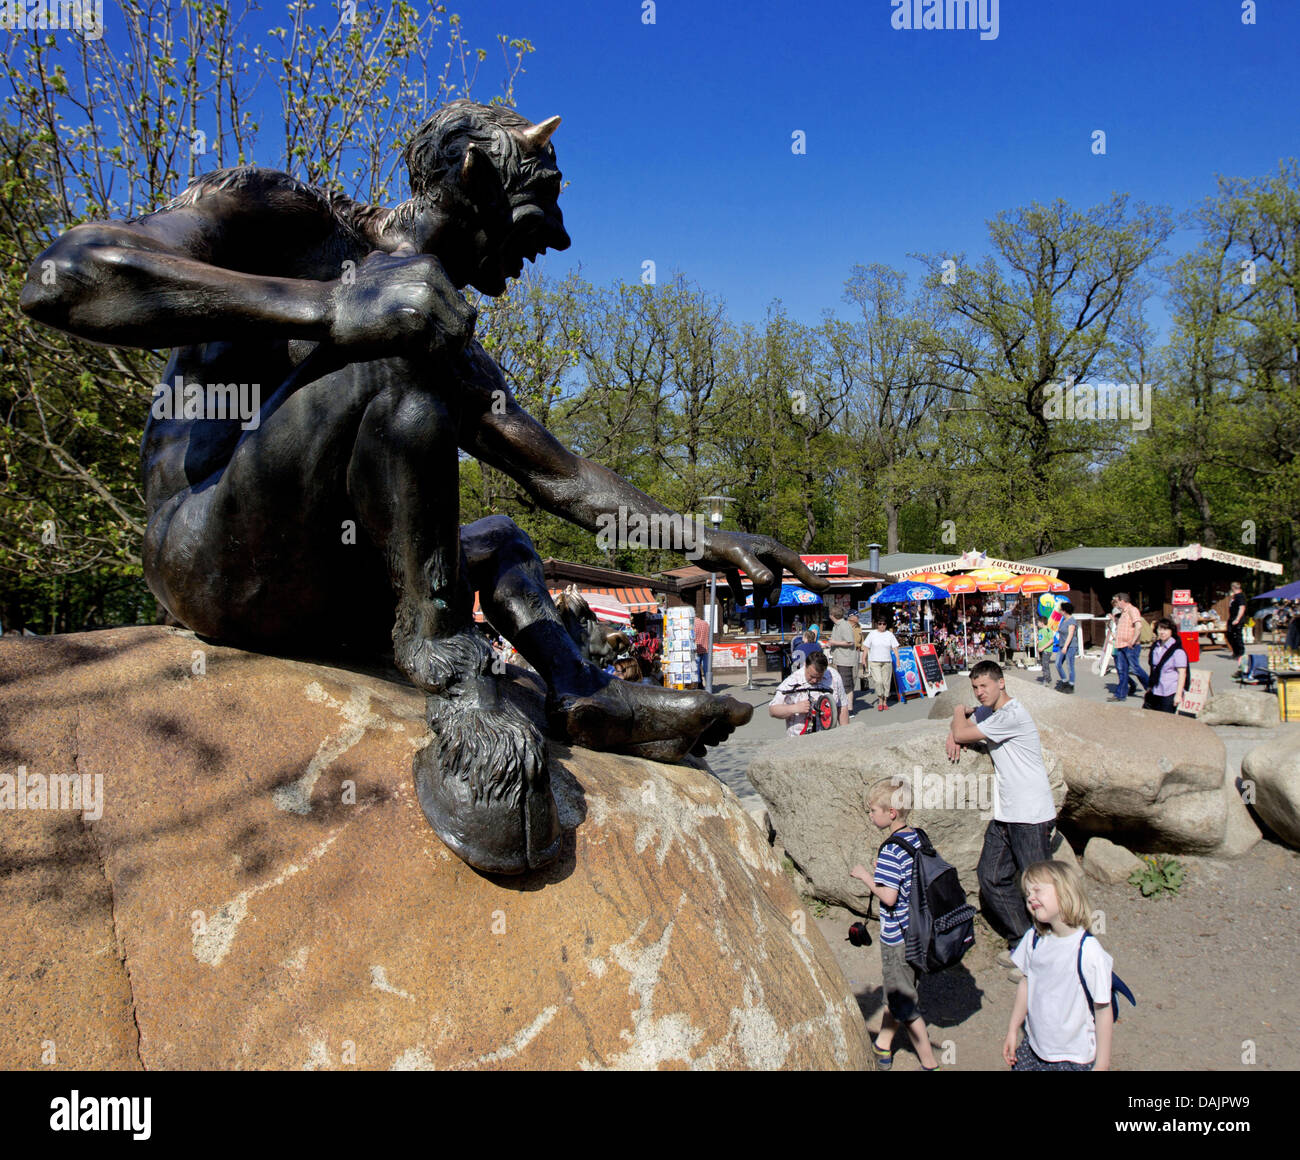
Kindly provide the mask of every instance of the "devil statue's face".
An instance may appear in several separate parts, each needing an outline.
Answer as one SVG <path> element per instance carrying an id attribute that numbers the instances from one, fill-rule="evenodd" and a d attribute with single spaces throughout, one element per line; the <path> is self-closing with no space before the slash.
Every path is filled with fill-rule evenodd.
<path id="1" fill-rule="evenodd" d="M 417 201 L 431 196 L 451 223 L 440 230 L 432 245 L 455 284 L 472 286 L 491 297 L 504 293 L 509 279 L 520 276 L 525 260 L 534 260 L 548 249 L 562 250 L 571 245 L 558 204 L 562 180 L 549 139 L 559 124 L 558 116 L 534 125 L 508 109 L 458 102 L 439 113 L 415 138 L 407 154 Z"/>

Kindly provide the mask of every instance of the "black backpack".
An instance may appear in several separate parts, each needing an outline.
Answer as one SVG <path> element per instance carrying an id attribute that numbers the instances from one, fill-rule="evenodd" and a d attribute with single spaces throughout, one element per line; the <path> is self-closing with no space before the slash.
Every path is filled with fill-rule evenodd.
<path id="1" fill-rule="evenodd" d="M 919 973 L 930 974 L 956 965 L 974 942 L 974 926 L 975 908 L 969 905 L 955 869 L 939 856 L 922 828 L 914 827 L 920 845 L 916 846 L 894 834 L 881 845 L 880 850 L 892 843 L 908 851 L 912 858 L 912 885 L 909 900 L 909 918 L 905 937 L 906 959 Z"/>
<path id="2" fill-rule="evenodd" d="M 1111 982 L 1111 1003 L 1114 1023 L 1119 1021 L 1119 995 L 1126 997 L 1132 1006 L 1136 1006 L 1136 1000 L 1131 990 L 1112 969 Z M 1088 937 L 1093 937 L 1090 931 L 1085 930 L 1084 935 L 1080 940 L 1076 960 L 1076 971 L 1088 1003 L 1089 1014 L 1095 1019 L 1095 1006 L 1092 995 L 1087 985 L 1082 969 L 1082 956 L 1084 943 Z M 1035 928 L 1032 938 L 1031 946 L 1036 948 L 1040 936 Z"/>

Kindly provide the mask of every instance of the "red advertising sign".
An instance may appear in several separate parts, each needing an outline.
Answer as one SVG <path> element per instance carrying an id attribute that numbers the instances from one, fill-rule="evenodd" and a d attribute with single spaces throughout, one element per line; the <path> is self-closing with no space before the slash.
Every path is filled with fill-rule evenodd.
<path id="1" fill-rule="evenodd" d="M 1190 590 L 1177 590 L 1173 590 L 1172 599 L 1172 604 L 1189 605 L 1194 603 Z"/>
<path id="2" fill-rule="evenodd" d="M 814 575 L 844 576 L 848 574 L 848 556 L 844 555 L 801 555 L 800 559 Z"/>
<path id="3" fill-rule="evenodd" d="M 713 649 L 713 665 L 715 670 L 732 669 L 743 669 L 747 658 L 755 661 L 758 656 L 758 644 L 752 643 L 720 644 L 715 642 Z"/>
<path id="4" fill-rule="evenodd" d="M 915 646 L 915 651 L 923 682 L 928 696 L 936 696 L 947 689 L 946 682 L 934 646 L 928 643 Z"/>

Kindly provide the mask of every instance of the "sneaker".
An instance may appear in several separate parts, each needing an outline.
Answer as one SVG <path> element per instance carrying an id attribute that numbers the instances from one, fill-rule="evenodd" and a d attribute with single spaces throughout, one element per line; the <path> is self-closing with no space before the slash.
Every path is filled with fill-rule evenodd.
<path id="1" fill-rule="evenodd" d="M 1115 703 L 1125 703 L 1126 698 L 1115 695 L 1111 695 L 1106 698 L 1108 703 L 1114 702 Z"/>
<path id="2" fill-rule="evenodd" d="M 885 1049 L 881 1049 L 873 1039 L 872 1045 L 873 1053 L 878 1071 L 889 1071 L 892 1067 L 892 1043 L 890 1048 Z"/>
<path id="3" fill-rule="evenodd" d="M 1073 683 L 1066 683 L 1062 689 L 1063 693 L 1072 694 L 1075 692 L 1075 687 Z"/>
<path id="4" fill-rule="evenodd" d="M 1012 970 L 1015 966 L 1011 953 L 1009 949 L 1003 949 L 995 958 L 998 966 Z"/>

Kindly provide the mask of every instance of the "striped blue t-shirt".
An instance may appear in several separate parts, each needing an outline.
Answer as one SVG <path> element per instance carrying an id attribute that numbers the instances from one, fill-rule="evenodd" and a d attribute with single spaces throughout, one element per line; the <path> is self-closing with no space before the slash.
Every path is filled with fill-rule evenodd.
<path id="1" fill-rule="evenodd" d="M 881 924 L 880 942 L 884 945 L 898 945 L 904 941 L 908 921 L 913 859 L 910 852 L 891 842 L 880 850 L 875 865 L 875 883 L 880 886 L 898 889 L 898 897 L 894 907 L 880 906 Z M 908 827 L 891 836 L 900 837 L 914 845 L 920 843 L 915 829 Z"/>

